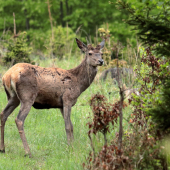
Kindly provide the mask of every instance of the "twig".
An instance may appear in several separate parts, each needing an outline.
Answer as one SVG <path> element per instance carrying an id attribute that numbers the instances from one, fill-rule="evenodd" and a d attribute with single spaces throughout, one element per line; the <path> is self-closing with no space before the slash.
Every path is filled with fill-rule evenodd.
<path id="1" fill-rule="evenodd" d="M 88 136 L 90 140 L 91 147 L 93 152 L 93 158 L 95 158 L 95 151 L 92 140 L 90 133 Z"/>
<path id="2" fill-rule="evenodd" d="M 16 34 L 16 28 L 15 17 L 15 13 L 13 11 L 13 15 L 14 25 L 14 38 Z"/>
<path id="3" fill-rule="evenodd" d="M 54 37 L 53 26 L 51 13 L 50 8 L 51 6 L 49 0 L 46 1 L 48 2 L 46 2 L 48 6 L 48 10 L 49 16 L 51 27 L 51 40 L 50 38 L 51 44 L 50 42 L 51 48 L 51 56 L 54 56 L 53 55 L 53 43 Z M 53 58 L 54 57 L 52 57 L 52 58 Z"/>
<path id="4" fill-rule="evenodd" d="M 119 69 L 118 56 L 120 48 L 118 47 L 119 43 L 118 41 L 116 49 L 117 65 L 117 71 L 118 81 L 118 85 L 120 92 L 119 90 L 120 98 L 119 113 L 119 130 L 118 145 L 118 149 L 121 150 L 122 146 L 123 129 L 123 124 L 122 126 L 123 120 L 123 112 L 122 112 L 124 97 L 124 89 L 123 89 L 121 84 L 120 82 L 120 78 L 119 71 L 120 71 Z M 121 155 L 121 152 L 120 153 Z"/>

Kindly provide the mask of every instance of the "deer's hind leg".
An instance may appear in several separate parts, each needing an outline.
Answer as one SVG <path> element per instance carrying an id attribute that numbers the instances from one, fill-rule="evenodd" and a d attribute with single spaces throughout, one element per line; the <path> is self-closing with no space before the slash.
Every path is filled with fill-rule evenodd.
<path id="1" fill-rule="evenodd" d="M 27 91 L 28 89 L 29 93 L 25 93 L 25 94 L 21 92 L 19 93 L 18 94 L 20 100 L 21 106 L 19 113 L 17 116 L 17 118 L 15 120 L 20 136 L 21 139 L 24 147 L 25 153 L 25 155 L 29 155 L 27 156 L 31 157 L 31 154 L 30 149 L 28 145 L 24 130 L 24 122 L 34 102 L 36 98 L 37 94 L 34 90 L 33 92 L 32 89 L 28 87 L 27 86 Z"/>
<path id="2" fill-rule="evenodd" d="M 21 107 L 18 115 L 16 119 L 15 120 L 20 136 L 21 139 L 25 150 L 25 154 L 30 156 L 31 158 L 31 154 L 30 149 L 27 142 L 24 130 L 24 123 L 25 119 L 27 116 L 31 108 L 32 104 L 33 103 L 27 102 L 21 102 Z"/>
<path id="3" fill-rule="evenodd" d="M 20 102 L 17 96 L 16 95 L 12 97 L 11 98 L 7 92 L 8 99 L 8 103 L 4 110 L 2 112 L 0 118 L 1 116 L 1 141 L 0 152 L 4 152 L 3 153 L 5 152 L 4 137 L 4 130 L 6 121 L 8 117 L 19 104 Z"/>

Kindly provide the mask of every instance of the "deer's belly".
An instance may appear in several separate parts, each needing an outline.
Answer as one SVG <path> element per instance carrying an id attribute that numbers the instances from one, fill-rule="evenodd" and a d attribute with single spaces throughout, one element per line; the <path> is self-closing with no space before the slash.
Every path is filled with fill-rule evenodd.
<path id="1" fill-rule="evenodd" d="M 62 108 L 62 105 L 52 105 L 48 103 L 42 103 L 34 102 L 34 104 L 32 106 L 36 109 L 44 109 L 57 108 Z"/>
<path id="2" fill-rule="evenodd" d="M 56 93 L 50 93 L 52 94 L 48 94 L 38 95 L 36 99 L 35 100 L 34 104 L 32 106 L 36 109 L 43 109 L 58 108 L 62 108 L 63 106 L 62 97 L 55 94 Z"/>

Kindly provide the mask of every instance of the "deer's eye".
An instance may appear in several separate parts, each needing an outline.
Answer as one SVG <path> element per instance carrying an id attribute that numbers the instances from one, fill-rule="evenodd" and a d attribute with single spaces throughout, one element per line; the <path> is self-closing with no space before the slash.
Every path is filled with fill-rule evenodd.
<path id="1" fill-rule="evenodd" d="M 93 53 L 89 53 L 90 57 L 92 54 Z"/>

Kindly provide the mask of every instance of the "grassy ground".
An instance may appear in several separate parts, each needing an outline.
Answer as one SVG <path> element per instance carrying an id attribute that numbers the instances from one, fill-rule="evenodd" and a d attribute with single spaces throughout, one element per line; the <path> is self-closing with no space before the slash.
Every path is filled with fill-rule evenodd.
<path id="1" fill-rule="evenodd" d="M 17 128 L 15 124 L 15 119 L 19 111 L 19 107 L 10 115 L 6 124 L 5 131 L 5 138 L 6 154 L 0 154 L 0 170 L 14 170 L 18 169 L 20 170 L 24 169 L 25 170 L 29 169 L 33 170 L 40 169 L 75 170 L 79 170 L 82 169 L 82 164 L 85 160 L 89 153 L 91 149 L 89 140 L 87 134 L 88 129 L 86 123 L 90 120 L 86 118 L 93 115 L 88 102 L 92 95 L 99 92 L 105 95 L 111 103 L 118 99 L 118 94 L 116 86 L 113 86 L 111 80 L 107 80 L 105 83 L 95 80 L 92 84 L 79 98 L 76 104 L 72 109 L 72 113 L 71 118 L 74 128 L 74 137 L 75 139 L 71 146 L 68 146 L 67 143 L 64 124 L 64 121 L 60 112 L 58 109 L 42 110 L 37 110 L 32 108 L 28 116 L 25 121 L 25 131 L 28 142 L 33 156 L 32 158 L 24 157 L 25 153 L 23 147 Z M 50 66 L 55 65 L 64 69 L 68 69 L 72 68 L 76 66 L 82 61 L 82 57 L 76 60 L 73 57 L 68 60 L 60 61 L 57 60 L 52 63 L 50 60 L 36 61 L 42 66 Z M 0 94 L 0 107 L 2 111 L 7 103 L 6 95 L 4 91 L 1 87 Z M 95 141 L 95 146 L 99 148 L 103 145 L 103 135 L 98 135 Z M 118 129 L 116 126 L 115 129 L 107 136 L 111 140 L 115 134 Z M 130 113 L 130 109 L 128 108 L 124 111 L 124 115 L 128 116 Z M 126 128 L 128 123 L 124 120 L 124 127 Z M 4 68 L 0 68 L 4 72 Z"/>

